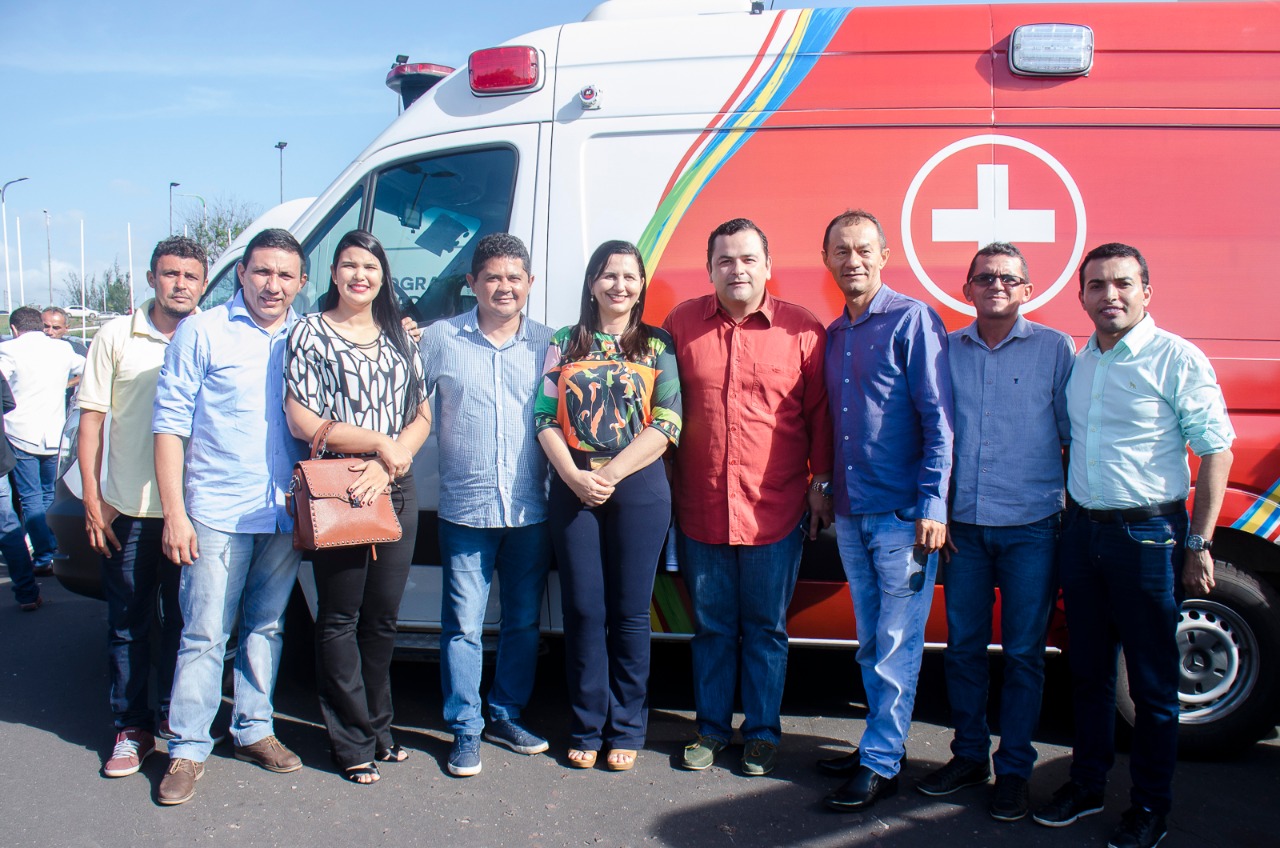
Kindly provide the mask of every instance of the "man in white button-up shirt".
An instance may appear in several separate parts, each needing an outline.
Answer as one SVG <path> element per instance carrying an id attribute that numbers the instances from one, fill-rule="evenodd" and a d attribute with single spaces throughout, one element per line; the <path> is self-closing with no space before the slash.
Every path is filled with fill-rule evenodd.
<path id="1" fill-rule="evenodd" d="M 6 417 L 6 434 L 15 456 L 14 479 L 33 550 L 34 573 L 38 576 L 49 575 L 56 542 L 45 520 L 46 510 L 53 502 L 58 447 L 66 416 L 66 387 L 83 372 L 85 358 L 75 352 L 68 343 L 45 336 L 41 313 L 34 308 L 21 307 L 10 315 L 10 326 L 15 338 L 0 344 L 0 371 L 9 382 L 17 406 Z"/>

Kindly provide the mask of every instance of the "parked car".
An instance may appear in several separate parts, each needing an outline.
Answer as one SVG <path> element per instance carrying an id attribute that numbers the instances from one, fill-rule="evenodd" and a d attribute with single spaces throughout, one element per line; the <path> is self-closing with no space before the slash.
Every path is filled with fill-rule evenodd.
<path id="1" fill-rule="evenodd" d="M 1180 622 L 1182 751 L 1218 755 L 1253 743 L 1280 719 L 1280 356 L 1272 262 L 1280 193 L 1280 5 L 1253 3 L 1059 4 L 1050 17 L 1037 5 L 975 5 L 764 11 L 743 0 L 692 0 L 678 21 L 667 17 L 674 4 L 603 3 L 582 22 L 542 30 L 472 53 L 468 64 L 420 95 L 289 227 L 302 242 L 312 274 L 295 305 L 309 311 L 325 288 L 332 248 L 347 230 L 363 226 L 386 246 L 400 303 L 422 324 L 472 308 L 465 277 L 477 238 L 492 231 L 512 231 L 532 248 L 536 278 L 528 314 L 555 327 L 574 321 L 584 258 L 606 238 L 636 240 L 650 272 L 646 319 L 658 324 L 674 304 L 707 291 L 705 235 L 727 218 L 749 215 L 770 235 L 774 292 L 828 319 L 843 302 L 818 260 L 818 240 L 829 217 L 853 205 L 880 215 L 893 251 L 888 284 L 933 305 L 951 330 L 974 314 L 958 292 L 975 247 L 998 238 L 1020 243 L 1040 284 L 1025 311 L 1083 341 L 1091 328 L 1075 297 L 1074 272 L 1086 246 L 1118 240 L 1139 245 L 1152 265 L 1159 324 L 1197 343 L 1214 362 L 1239 436 L 1226 499 L 1215 535 L 1219 585 L 1209 597 L 1186 602 Z M 844 649 L 855 646 L 853 608 L 830 535 L 808 546 L 788 619 L 793 643 Z M 435 531 L 438 483 L 434 437 L 414 463 L 423 518 L 399 622 L 404 643 L 428 645 L 440 628 L 441 567 Z M 655 639 L 688 639 L 692 629 L 688 598 L 677 573 L 663 570 L 650 609 Z M 1189 213 L 1212 229 L 1212 269 L 1187 259 Z M 945 647 L 944 567 L 925 635 L 929 649 Z M 66 475 L 50 518 L 61 538 L 75 528 Z M 223 302 L 234 292 L 234 270 L 225 265 L 213 275 L 205 306 Z M 543 631 L 560 633 L 559 586 L 554 573 L 544 605 Z M 54 566 L 69 585 L 88 585 L 90 568 L 67 557 Z M 1058 617 L 1049 636 L 1051 652 L 1068 645 Z M 299 581 L 314 602 L 306 567 Z M 488 622 L 499 619 L 494 592 Z"/>

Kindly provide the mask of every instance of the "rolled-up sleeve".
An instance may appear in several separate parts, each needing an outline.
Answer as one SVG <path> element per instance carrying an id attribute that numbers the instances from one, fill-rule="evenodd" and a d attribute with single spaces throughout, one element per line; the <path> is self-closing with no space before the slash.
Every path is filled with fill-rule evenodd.
<path id="1" fill-rule="evenodd" d="M 1199 457 L 1228 450 L 1235 439 L 1235 433 L 1228 416 L 1225 401 L 1214 371 L 1207 358 L 1197 350 L 1184 350 L 1173 372 L 1176 376 L 1172 403 L 1178 417 L 1181 433 L 1191 451 Z"/>
<path id="2" fill-rule="evenodd" d="M 197 332 L 192 322 L 183 321 L 179 326 L 167 348 L 158 381 L 153 417 L 153 433 L 178 435 L 184 438 L 190 438 L 193 426 L 195 402 L 208 367 L 207 345 Z"/>

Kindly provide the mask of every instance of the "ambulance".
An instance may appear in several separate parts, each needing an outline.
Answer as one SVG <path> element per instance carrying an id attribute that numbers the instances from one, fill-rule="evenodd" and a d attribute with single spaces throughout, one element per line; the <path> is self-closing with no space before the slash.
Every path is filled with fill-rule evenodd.
<path id="1" fill-rule="evenodd" d="M 1214 362 L 1238 435 L 1229 489 L 1215 538 L 1219 585 L 1208 599 L 1187 601 L 1181 615 L 1183 752 L 1219 754 L 1246 746 L 1275 728 L 1280 712 L 1280 307 L 1274 269 L 1280 256 L 1280 6 L 1274 3 L 1194 3 L 959 5 L 768 10 L 749 0 L 609 0 L 578 22 L 541 30 L 472 52 L 465 67 L 439 76 L 291 225 L 306 251 L 312 277 L 294 305 L 311 311 L 325 290 L 333 247 L 347 230 L 365 227 L 387 247 L 399 302 L 421 325 L 468 310 L 474 302 L 464 280 L 476 242 L 487 233 L 509 230 L 530 245 L 536 279 L 527 314 L 554 327 L 574 322 L 586 259 L 599 242 L 619 237 L 639 244 L 651 277 L 646 320 L 657 325 L 676 303 L 711 291 L 704 252 L 708 233 L 727 218 L 750 217 L 768 234 L 773 262 L 772 292 L 829 322 L 844 305 L 819 256 L 826 222 L 849 207 L 870 210 L 885 226 L 891 254 L 884 278 L 894 289 L 930 302 L 952 330 L 973 319 L 960 287 L 975 249 L 997 239 L 1017 243 L 1028 257 L 1035 291 L 1024 312 L 1085 342 L 1092 328 L 1077 299 L 1076 269 L 1087 248 L 1113 240 L 1137 245 L 1151 262 L 1153 315 L 1162 327 L 1196 342 Z M 788 627 L 797 646 L 856 646 L 852 606 L 830 534 L 807 547 Z M 427 647 L 440 629 L 441 570 L 436 532 L 437 452 L 432 438 L 414 465 L 424 515 L 400 620 L 403 647 Z M 689 603 L 673 557 L 664 555 L 650 612 L 655 639 L 687 639 L 692 629 Z M 927 629 L 929 648 L 946 647 L 944 567 Z M 235 291 L 230 262 L 213 279 L 205 306 L 223 302 Z M 559 590 L 553 573 L 543 616 L 545 632 L 560 630 Z M 1053 621 L 1049 651 L 1068 648 L 1060 614 Z M 305 564 L 301 584 L 313 609 L 315 593 Z M 488 619 L 499 619 L 495 591 Z"/>

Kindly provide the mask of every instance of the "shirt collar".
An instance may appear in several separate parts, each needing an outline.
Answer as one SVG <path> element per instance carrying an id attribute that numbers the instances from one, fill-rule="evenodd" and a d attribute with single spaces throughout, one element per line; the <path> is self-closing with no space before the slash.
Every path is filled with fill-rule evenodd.
<path id="1" fill-rule="evenodd" d="M 847 305 L 842 308 L 840 315 L 835 324 L 834 329 L 840 330 L 849 329 L 867 318 L 871 314 L 884 312 L 887 308 L 887 303 L 890 298 L 895 297 L 896 293 L 886 284 L 882 283 L 879 289 L 873 297 L 866 310 L 856 321 L 850 319 Z"/>
<path id="2" fill-rule="evenodd" d="M 776 307 L 776 300 L 766 287 L 764 297 L 756 311 L 749 314 L 743 319 L 744 322 L 753 315 L 760 314 L 769 326 L 773 324 Z M 719 313 L 724 315 L 727 320 L 734 323 L 734 320 L 723 307 L 716 293 L 708 296 L 707 303 L 703 313 L 703 320 L 710 320 Z"/>
<path id="3" fill-rule="evenodd" d="M 155 327 L 150 315 L 154 302 L 154 298 L 148 300 L 134 311 L 131 317 L 131 335 L 149 337 L 167 343 L 168 339 Z"/>
<path id="4" fill-rule="evenodd" d="M 1113 349 L 1123 347 L 1132 357 L 1140 354 L 1143 348 L 1154 339 L 1157 328 L 1153 318 L 1149 312 L 1122 337 L 1118 341 Z M 1090 336 L 1085 349 L 1101 355 L 1101 351 L 1097 342 L 1097 336 L 1096 332 Z"/>
<path id="5" fill-rule="evenodd" d="M 1031 322 L 1019 313 L 1014 324 L 1007 336 L 994 349 L 998 349 L 1016 338 L 1025 338 L 1031 336 Z M 960 337 L 966 338 L 975 343 L 981 344 L 986 347 L 985 342 L 980 338 L 976 320 L 960 330 Z"/>
<path id="6" fill-rule="evenodd" d="M 477 334 L 483 336 L 478 320 L 478 306 L 462 315 L 462 328 L 465 332 Z M 521 312 L 519 326 L 512 338 L 521 341 L 529 340 L 528 317 Z"/>
<path id="7" fill-rule="evenodd" d="M 255 327 L 268 335 L 274 335 L 279 332 L 290 329 L 297 319 L 297 315 L 290 304 L 284 324 L 278 331 L 271 332 L 260 326 L 253 317 L 245 304 L 242 288 L 237 290 L 234 296 L 227 304 L 230 318 L 234 321 L 238 319 L 247 321 Z"/>

